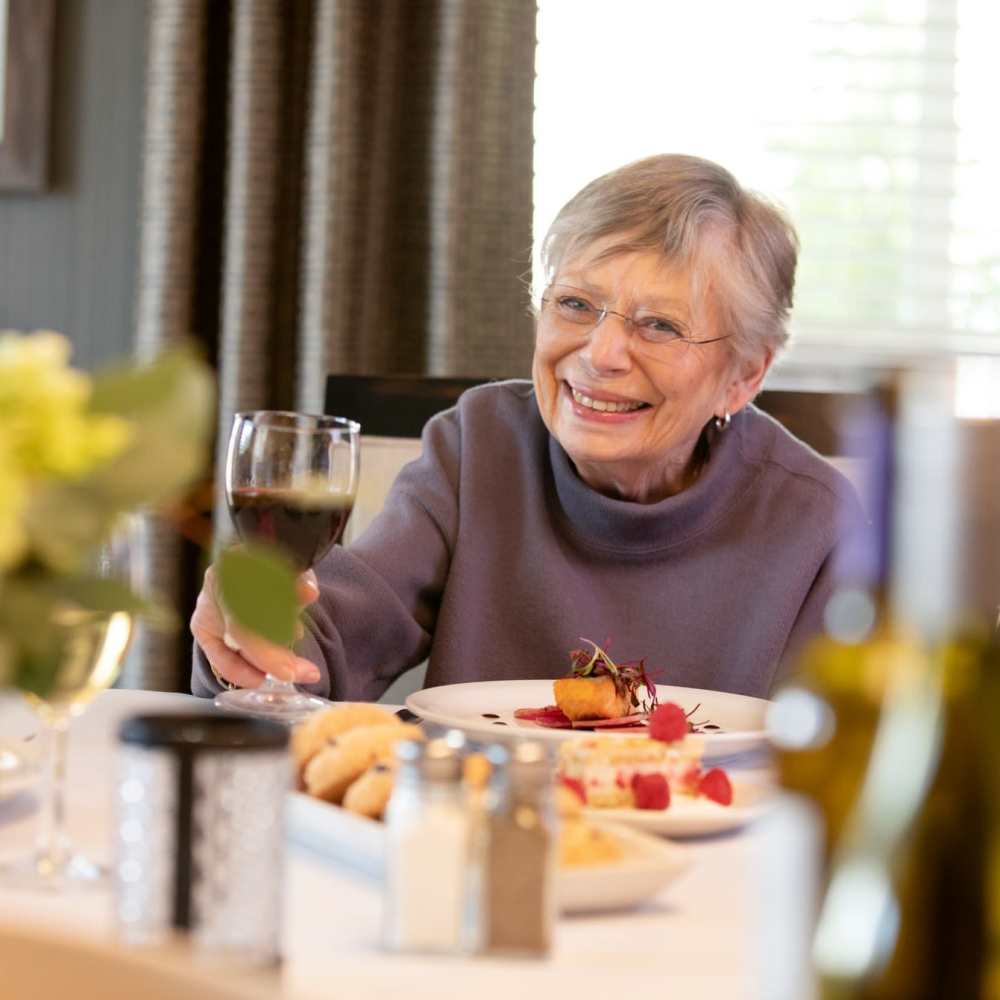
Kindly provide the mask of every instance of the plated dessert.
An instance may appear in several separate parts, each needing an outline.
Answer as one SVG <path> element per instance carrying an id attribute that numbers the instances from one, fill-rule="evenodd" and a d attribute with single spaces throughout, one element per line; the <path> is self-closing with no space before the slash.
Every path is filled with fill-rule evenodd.
<path id="1" fill-rule="evenodd" d="M 720 768 L 703 769 L 701 740 L 689 734 L 686 715 L 679 705 L 668 703 L 656 708 L 649 717 L 648 735 L 609 740 L 594 737 L 563 743 L 559 759 L 559 780 L 589 808 L 666 810 L 676 796 L 703 798 L 727 807 L 733 802 L 733 791 L 728 775 Z"/>
<path id="2" fill-rule="evenodd" d="M 581 639 L 590 648 L 571 650 L 569 675 L 555 680 L 552 685 L 555 704 L 537 708 L 519 708 L 514 713 L 515 719 L 551 729 L 587 729 L 604 732 L 643 732 L 647 727 L 650 714 L 658 705 L 657 687 L 647 675 L 644 660 L 616 663 L 606 651 L 590 640 Z M 697 704 L 685 714 L 688 732 L 722 733 L 722 727 L 706 719 L 692 721 L 701 706 Z"/>

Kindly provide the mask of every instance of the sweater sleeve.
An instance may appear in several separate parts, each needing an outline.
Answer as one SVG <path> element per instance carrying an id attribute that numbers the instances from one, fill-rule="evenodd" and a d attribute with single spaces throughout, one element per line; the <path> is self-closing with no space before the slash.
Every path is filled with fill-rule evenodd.
<path id="1" fill-rule="evenodd" d="M 336 700 L 375 701 L 399 674 L 421 662 L 428 655 L 457 532 L 460 428 L 456 409 L 429 420 L 422 436 L 422 455 L 403 469 L 390 490 L 382 511 L 350 548 L 336 546 L 316 568 L 321 595 L 305 614 L 306 633 L 296 652 L 320 666 L 321 681 L 302 688 Z M 197 646 L 191 687 L 195 694 L 213 695 L 220 687 Z"/>
<path id="2" fill-rule="evenodd" d="M 823 633 L 825 609 L 837 586 L 836 577 L 833 567 L 835 560 L 831 554 L 823 563 L 800 609 L 787 640 L 772 686 L 772 691 L 796 671 L 805 649 L 811 641 Z"/>
<path id="3" fill-rule="evenodd" d="M 849 487 L 842 492 L 838 509 L 838 530 L 835 543 L 820 567 L 801 607 L 790 632 L 775 675 L 772 690 L 796 671 L 809 642 L 824 633 L 826 609 L 836 591 L 846 585 L 867 578 L 871 572 L 870 563 L 873 545 L 872 526 L 853 488 Z"/>

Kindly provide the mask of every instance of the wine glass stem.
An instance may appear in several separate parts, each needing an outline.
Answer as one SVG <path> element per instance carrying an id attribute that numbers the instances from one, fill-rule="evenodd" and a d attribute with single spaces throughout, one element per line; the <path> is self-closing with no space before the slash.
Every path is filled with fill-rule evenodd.
<path id="1" fill-rule="evenodd" d="M 47 756 L 47 780 L 42 802 L 39 832 L 36 844 L 36 864 L 39 869 L 56 870 L 65 863 L 71 852 L 71 845 L 66 831 L 65 796 L 66 754 L 69 719 L 64 718 L 46 724 Z"/>
<path id="2" fill-rule="evenodd" d="M 257 690 L 269 693 L 281 693 L 286 694 L 293 693 L 297 693 L 294 683 L 289 681 L 283 681 L 267 673 L 265 681 Z"/>

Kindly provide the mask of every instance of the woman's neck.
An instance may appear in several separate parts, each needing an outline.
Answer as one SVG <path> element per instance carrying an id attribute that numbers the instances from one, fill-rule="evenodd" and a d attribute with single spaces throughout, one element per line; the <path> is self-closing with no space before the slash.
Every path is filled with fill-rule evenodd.
<path id="1" fill-rule="evenodd" d="M 653 504 L 675 495 L 690 487 L 697 479 L 707 458 L 707 443 L 703 434 L 694 444 L 672 454 L 653 466 L 647 462 L 633 465 L 627 462 L 573 463 L 580 478 L 594 490 L 610 498 L 643 504 Z"/>

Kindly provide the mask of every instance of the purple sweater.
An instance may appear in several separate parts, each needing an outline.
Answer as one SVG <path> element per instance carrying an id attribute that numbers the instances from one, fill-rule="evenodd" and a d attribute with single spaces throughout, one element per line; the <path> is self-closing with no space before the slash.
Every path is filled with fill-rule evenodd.
<path id="1" fill-rule="evenodd" d="M 846 478 L 753 405 L 733 417 L 730 429 L 717 436 L 701 476 L 684 492 L 648 506 L 604 497 L 586 485 L 541 421 L 530 382 L 510 381 L 471 389 L 456 407 L 431 419 L 424 431 L 422 456 L 402 469 L 379 516 L 350 548 L 336 547 L 317 568 L 322 596 L 309 610 L 308 633 L 298 652 L 320 666 L 324 679 L 306 688 L 338 700 L 375 700 L 400 673 L 429 657 L 426 686 L 485 679 L 554 678 L 566 673 L 569 652 L 584 636 L 604 645 L 618 660 L 644 657 L 658 682 L 766 697 L 800 644 L 816 632 L 833 583 L 831 561 L 843 510 L 859 515 L 858 500 Z M 197 649 L 191 689 L 198 695 L 211 695 L 220 687 Z"/>

